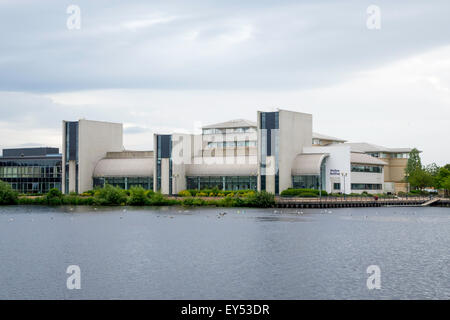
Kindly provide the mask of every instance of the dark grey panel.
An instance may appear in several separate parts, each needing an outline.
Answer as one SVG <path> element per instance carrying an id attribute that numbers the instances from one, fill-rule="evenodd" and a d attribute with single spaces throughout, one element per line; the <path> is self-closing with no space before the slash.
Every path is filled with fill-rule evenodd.
<path id="1" fill-rule="evenodd" d="M 67 126 L 68 144 L 67 148 L 68 154 L 66 154 L 67 160 L 79 160 L 77 159 L 78 141 L 78 122 L 70 122 L 66 123 Z"/>
<path id="2" fill-rule="evenodd" d="M 3 156 L 6 157 L 20 157 L 41 156 L 59 154 L 59 149 L 57 148 L 53 148 L 46 147 L 42 148 L 23 148 L 7 149 L 3 149 Z"/>
<path id="3" fill-rule="evenodd" d="M 171 156 L 171 135 L 162 135 L 160 136 L 161 142 L 160 146 L 161 154 L 161 158 L 170 158 Z"/>

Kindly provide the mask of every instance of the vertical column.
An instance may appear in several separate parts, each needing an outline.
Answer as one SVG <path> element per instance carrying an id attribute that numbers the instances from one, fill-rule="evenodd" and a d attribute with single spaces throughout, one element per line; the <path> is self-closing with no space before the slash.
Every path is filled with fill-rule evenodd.
<path id="1" fill-rule="evenodd" d="M 69 160 L 68 163 L 68 167 L 69 171 L 68 173 L 69 178 L 68 189 L 66 193 L 75 192 L 76 192 L 76 161 L 74 160 Z"/>
<path id="2" fill-rule="evenodd" d="M 164 194 L 172 194 L 172 161 L 171 157 L 172 151 L 172 142 L 171 135 L 156 135 L 156 142 L 157 146 L 156 151 L 156 190 Z"/>
<path id="3" fill-rule="evenodd" d="M 63 154 L 63 159 L 64 163 L 62 164 L 64 168 L 63 173 L 62 182 L 64 185 L 64 193 L 74 192 L 78 192 L 78 130 L 79 126 L 78 122 L 64 122 L 63 147 L 64 147 Z"/>
<path id="4" fill-rule="evenodd" d="M 278 112 L 261 112 L 259 122 L 259 150 L 258 148 L 259 156 L 259 185 L 258 190 L 265 191 L 275 194 L 279 194 L 279 184 L 278 161 L 278 137 L 279 121 Z"/>
<path id="5" fill-rule="evenodd" d="M 161 193 L 166 194 L 170 194 L 170 189 L 169 166 L 169 159 L 167 158 L 162 158 L 161 161 Z"/>

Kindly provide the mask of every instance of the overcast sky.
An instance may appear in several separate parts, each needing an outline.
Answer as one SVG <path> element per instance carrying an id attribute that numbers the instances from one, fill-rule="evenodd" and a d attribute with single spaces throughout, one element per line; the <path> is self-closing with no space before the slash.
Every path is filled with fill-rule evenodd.
<path id="1" fill-rule="evenodd" d="M 366 142 L 392 147 L 416 147 L 423 151 L 423 163 L 435 162 L 440 165 L 450 162 L 450 1 L 291 1 L 277 0 L 169 1 L 91 1 L 38 1 L 0 0 L 0 148 L 38 145 L 61 146 L 61 120 L 90 119 L 125 123 L 125 148 L 130 149 L 152 149 L 152 133 L 157 132 L 192 132 L 197 126 L 239 118 L 256 120 L 256 110 L 270 111 L 279 108 L 312 113 L 314 131 L 356 142 Z M 80 8 L 80 29 L 69 29 L 67 8 L 74 4 Z M 380 8 L 380 29 L 369 29 L 367 8 L 373 4 Z"/>

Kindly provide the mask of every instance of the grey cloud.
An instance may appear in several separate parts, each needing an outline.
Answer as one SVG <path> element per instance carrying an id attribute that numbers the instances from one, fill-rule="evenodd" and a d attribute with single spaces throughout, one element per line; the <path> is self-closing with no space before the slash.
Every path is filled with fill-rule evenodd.
<path id="1" fill-rule="evenodd" d="M 382 28 L 378 32 L 366 29 L 366 9 L 370 2 L 353 0 L 336 3 L 331 1 L 229 1 L 220 3 L 204 1 L 155 1 L 143 3 L 139 1 L 77 1 L 82 11 L 82 29 L 70 32 L 65 28 L 67 16 L 65 9 L 73 2 L 63 1 L 29 2 L 23 6 L 10 1 L 1 5 L 0 16 L 0 52 L 0 90 L 43 92 L 57 92 L 90 89 L 121 88 L 176 89 L 287 89 L 313 87 L 338 82 L 359 71 L 450 42 L 450 30 L 448 21 L 449 1 L 435 1 L 431 4 L 420 1 L 401 2 L 378 1 L 382 15 Z M 154 17 L 176 17 L 171 20 L 132 30 L 120 26 Z M 246 39 L 247 26 L 251 30 Z"/>

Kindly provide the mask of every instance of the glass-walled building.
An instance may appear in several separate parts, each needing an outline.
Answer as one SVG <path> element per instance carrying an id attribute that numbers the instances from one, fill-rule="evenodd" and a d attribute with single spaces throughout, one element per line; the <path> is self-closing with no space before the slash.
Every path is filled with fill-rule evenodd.
<path id="1" fill-rule="evenodd" d="M 0 180 L 9 183 L 13 189 L 22 194 L 40 194 L 47 193 L 50 189 L 55 188 L 61 190 L 62 155 L 59 153 L 59 148 L 21 148 L 17 149 L 4 149 L 3 154 L 0 158 Z"/>

